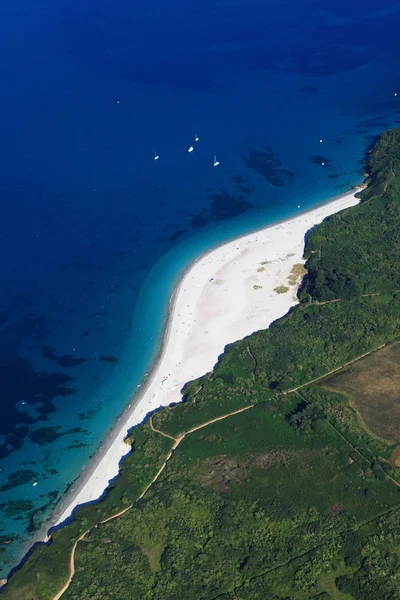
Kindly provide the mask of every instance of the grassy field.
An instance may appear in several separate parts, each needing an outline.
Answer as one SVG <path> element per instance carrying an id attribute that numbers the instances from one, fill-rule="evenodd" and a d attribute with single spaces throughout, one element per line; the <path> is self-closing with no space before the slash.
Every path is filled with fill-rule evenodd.
<path id="1" fill-rule="evenodd" d="M 345 370 L 325 380 L 322 385 L 329 389 L 345 394 L 359 417 L 361 423 L 369 433 L 377 436 L 391 446 L 400 442 L 400 404 L 399 400 L 400 380 L 400 343 L 395 343 L 352 365 Z"/>

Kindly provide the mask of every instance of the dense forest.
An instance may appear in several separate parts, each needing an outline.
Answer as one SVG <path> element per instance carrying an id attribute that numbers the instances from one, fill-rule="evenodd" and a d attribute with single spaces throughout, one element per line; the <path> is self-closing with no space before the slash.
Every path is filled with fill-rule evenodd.
<path id="1" fill-rule="evenodd" d="M 400 438 L 400 431 L 396 408 L 400 358 L 400 261 L 400 129 L 385 132 L 368 155 L 368 187 L 360 193 L 361 204 L 330 217 L 308 234 L 305 251 L 307 273 L 299 292 L 300 304 L 270 327 L 227 347 L 212 372 L 184 386 L 184 403 L 159 411 L 133 431 L 127 442 L 133 447 L 118 476 L 101 502 L 78 510 L 73 521 L 53 534 L 49 545 L 39 545 L 2 590 L 4 598 L 15 600 L 49 600 L 57 597 L 69 580 L 72 556 L 75 574 L 62 596 L 66 600 L 174 600 L 178 598 L 213 600 L 400 600 Z M 388 440 L 384 434 L 390 420 L 397 419 Z M 166 466 L 150 486 L 162 466 Z"/>

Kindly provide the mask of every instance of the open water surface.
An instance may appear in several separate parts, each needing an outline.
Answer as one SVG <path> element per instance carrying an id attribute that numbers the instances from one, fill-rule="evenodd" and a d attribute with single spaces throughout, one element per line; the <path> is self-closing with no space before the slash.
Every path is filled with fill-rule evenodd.
<path id="1" fill-rule="evenodd" d="M 182 269 L 199 253 L 223 241 L 296 213 L 341 193 L 361 180 L 364 153 L 379 131 L 400 124 L 399 30 L 400 2 L 360 0 L 190 0 L 84 0 L 15 0 L 0 4 L 0 253 L 1 275 L 0 304 L 0 545 L 3 577 L 19 560 L 24 547 L 93 454 L 150 366 L 159 344 L 168 298 Z M 161 257 L 163 266 L 155 277 L 147 278 Z M 212 167 L 215 154 L 221 165 Z"/>

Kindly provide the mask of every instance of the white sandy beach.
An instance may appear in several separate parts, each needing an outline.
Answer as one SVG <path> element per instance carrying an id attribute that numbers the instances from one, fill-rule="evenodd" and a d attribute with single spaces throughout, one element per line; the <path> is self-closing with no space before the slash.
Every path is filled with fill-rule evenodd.
<path id="1" fill-rule="evenodd" d="M 202 375 L 211 370 L 227 344 L 240 339 L 258 330 L 267 328 L 273 321 L 282 316 L 297 302 L 296 295 L 298 285 L 289 285 L 288 280 L 294 264 L 303 264 L 304 237 L 307 231 L 326 217 L 343 209 L 358 204 L 355 190 L 320 207 L 291 219 L 237 239 L 221 246 L 202 256 L 189 268 L 179 284 L 171 308 L 168 327 L 165 336 L 163 353 L 151 373 L 144 392 L 138 402 L 132 401 L 132 411 L 128 410 L 120 420 L 114 440 L 101 458 L 83 486 L 76 484 L 77 494 L 69 493 L 70 502 L 56 522 L 60 523 L 70 516 L 75 506 L 98 498 L 107 486 L 109 481 L 117 475 L 119 462 L 128 450 L 124 440 L 129 428 L 141 422 L 149 411 L 181 400 L 180 390 L 185 383 Z M 274 290 L 283 285 L 290 289 L 285 293 L 279 294 Z"/>

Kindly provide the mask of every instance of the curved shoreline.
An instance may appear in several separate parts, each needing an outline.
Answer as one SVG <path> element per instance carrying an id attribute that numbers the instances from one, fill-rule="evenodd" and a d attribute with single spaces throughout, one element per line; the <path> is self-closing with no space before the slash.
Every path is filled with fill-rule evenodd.
<path id="1" fill-rule="evenodd" d="M 309 229 L 330 215 L 359 202 L 355 197 L 358 188 L 286 220 L 277 222 L 219 245 L 204 253 L 188 265 L 180 277 L 168 302 L 168 311 L 159 348 L 148 376 L 141 385 L 140 391 L 134 394 L 124 411 L 113 425 L 103 444 L 98 448 L 87 470 L 83 470 L 61 500 L 57 508 L 29 545 L 46 540 L 50 529 L 61 526 L 70 519 L 77 506 L 99 501 L 110 482 L 118 476 L 121 463 L 130 452 L 124 440 L 131 429 L 144 421 L 155 409 L 181 400 L 180 391 L 185 383 L 211 370 L 226 345 L 258 330 L 267 328 L 270 323 L 286 313 L 298 301 L 291 293 L 279 295 L 273 290 L 286 282 L 294 264 L 303 263 L 304 237 Z M 213 322 L 218 324 L 217 336 L 204 332 L 204 327 L 212 328 Z M 227 293 L 235 298 L 227 319 Z M 218 304 L 224 311 L 220 314 L 206 309 L 210 307 L 215 308 Z M 257 281 L 262 278 L 263 285 L 257 291 L 251 284 L 258 285 Z M 160 373 L 163 368 L 171 373 L 165 376 Z M 282 239 L 285 233 L 295 237 Z M 185 359 L 185 368 L 179 367 L 184 361 L 177 358 Z M 176 340 L 181 341 L 181 348 L 177 347 Z M 260 266 L 262 262 L 269 262 L 264 267 Z M 241 267 L 242 278 L 237 276 Z M 183 329 L 173 331 L 172 326 Z M 173 346 L 167 355 L 168 345 Z M 172 368 L 176 378 L 172 380 Z M 236 287 L 236 294 L 231 291 Z"/>

